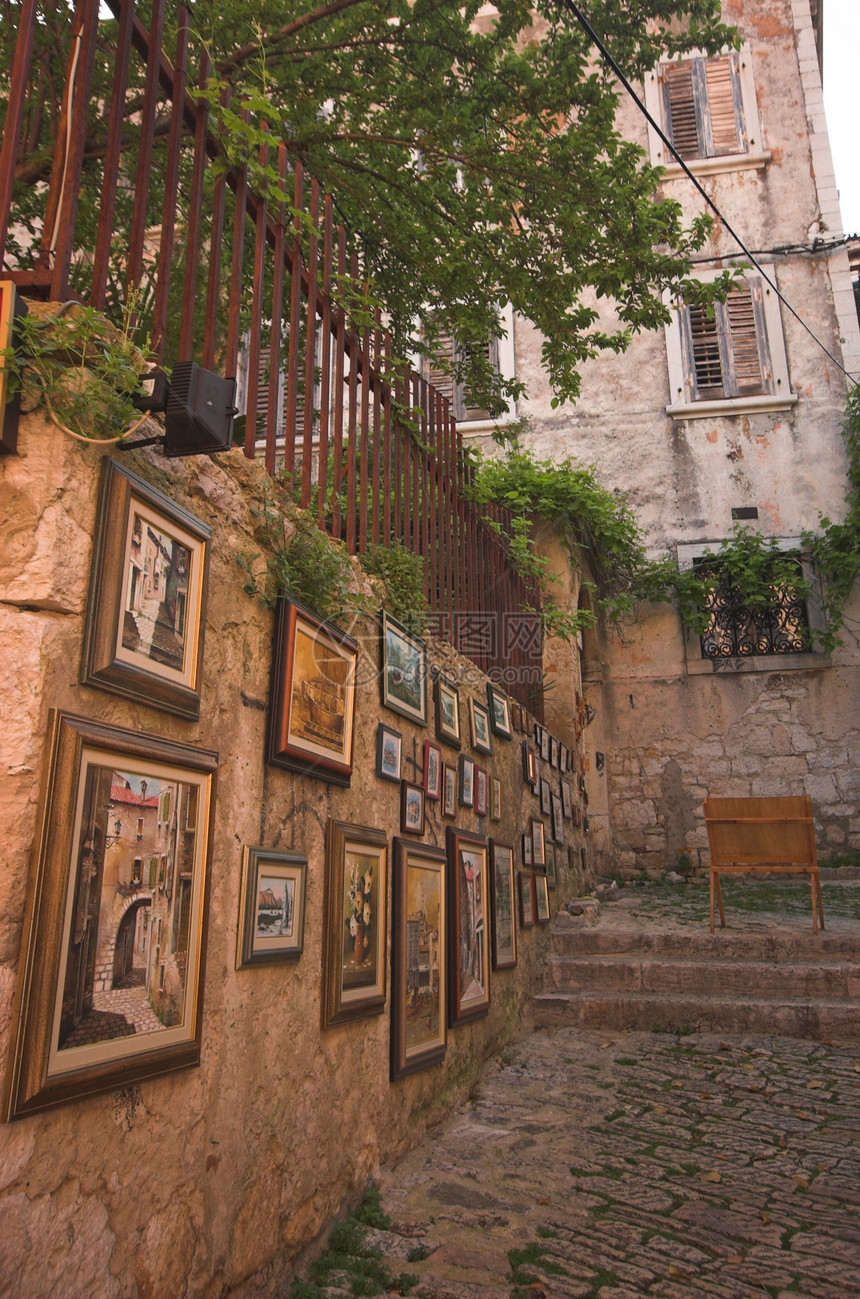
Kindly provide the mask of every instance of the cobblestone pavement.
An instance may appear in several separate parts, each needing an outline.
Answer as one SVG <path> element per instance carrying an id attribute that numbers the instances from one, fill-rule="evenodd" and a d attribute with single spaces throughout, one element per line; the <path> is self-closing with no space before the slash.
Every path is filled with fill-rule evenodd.
<path id="1" fill-rule="evenodd" d="M 534 1032 L 485 1067 L 471 1102 L 395 1168 L 383 1171 L 380 1186 L 393 1231 L 373 1234 L 395 1271 L 409 1270 L 421 1279 L 412 1294 L 429 1299 L 482 1299 L 574 1296 L 578 1299 L 797 1299 L 856 1299 L 860 1294 L 860 1068 L 857 1052 L 796 1039 L 649 1034 L 559 1029 Z M 509 1250 L 527 1251 L 514 1276 Z"/>

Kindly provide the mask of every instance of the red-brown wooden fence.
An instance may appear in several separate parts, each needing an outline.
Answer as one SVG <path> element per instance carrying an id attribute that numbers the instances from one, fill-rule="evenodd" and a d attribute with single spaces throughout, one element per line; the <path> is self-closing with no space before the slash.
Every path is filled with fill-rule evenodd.
<path id="1" fill-rule="evenodd" d="M 0 267 L 25 295 L 61 300 L 76 297 L 108 312 L 130 302 L 149 326 L 151 350 L 166 365 L 189 360 L 241 379 L 245 455 L 263 457 L 269 473 L 285 475 L 299 504 L 313 511 L 320 526 L 360 555 L 371 544 L 401 543 L 423 559 L 433 628 L 540 716 L 541 644 L 537 590 L 519 577 L 509 558 L 509 512 L 472 501 L 473 472 L 446 399 L 406 365 L 396 363 L 378 312 L 356 318 L 341 290 L 362 280 L 361 250 L 334 219 L 332 199 L 289 158 L 286 144 L 273 138 L 261 146 L 259 162 L 276 167 L 280 191 L 271 198 L 251 181 L 249 163 L 225 167 L 206 98 L 199 93 L 211 76 L 207 53 L 191 48 L 188 9 L 175 11 L 177 38 L 171 61 L 164 49 L 165 0 L 151 0 L 146 27 L 131 0 L 109 0 L 116 22 L 99 20 L 99 0 L 80 0 L 73 16 L 22 0 L 0 157 Z M 44 103 L 45 32 L 55 43 L 64 35 L 67 53 L 63 92 L 49 124 Z M 46 133 L 54 149 L 51 173 L 41 176 L 24 155 Z M 81 188 L 99 199 L 82 213 Z M 108 39 L 112 58 L 95 60 Z"/>

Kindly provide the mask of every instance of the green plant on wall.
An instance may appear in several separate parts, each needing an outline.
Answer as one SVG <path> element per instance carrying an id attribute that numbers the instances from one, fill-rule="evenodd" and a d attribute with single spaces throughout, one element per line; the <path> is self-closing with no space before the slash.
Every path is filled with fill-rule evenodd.
<path id="1" fill-rule="evenodd" d="M 72 301 L 49 313 L 30 313 L 16 322 L 15 345 L 6 355 L 14 388 L 20 390 L 24 409 L 44 408 L 53 422 L 65 432 L 84 441 L 117 442 L 143 420 L 132 404 L 132 398 L 141 392 L 141 376 L 148 366 L 147 347 L 136 344 L 132 324 L 135 304 L 128 305 L 121 328 L 114 325 L 97 309 Z"/>
<path id="2" fill-rule="evenodd" d="M 388 545 L 377 543 L 368 546 L 366 550 L 359 558 L 363 572 L 380 580 L 382 586 L 381 599 L 383 607 L 411 631 L 421 635 L 426 630 L 428 603 L 424 588 L 425 565 L 422 559 L 409 550 L 398 540 Z"/>

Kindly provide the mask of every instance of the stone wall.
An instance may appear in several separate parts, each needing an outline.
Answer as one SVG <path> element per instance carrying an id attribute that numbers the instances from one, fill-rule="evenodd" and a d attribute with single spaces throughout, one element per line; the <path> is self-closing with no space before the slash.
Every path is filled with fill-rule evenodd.
<path id="1" fill-rule="evenodd" d="M 90 1299 L 243 1296 L 271 1293 L 275 1281 L 384 1161 L 393 1160 L 468 1091 L 487 1052 L 517 1035 L 547 954 L 548 931 L 540 926 L 519 933 L 519 966 L 493 975 L 490 1015 L 450 1032 L 444 1064 L 389 1083 L 389 1012 L 323 1031 L 321 1024 L 324 840 L 327 818 L 382 827 L 390 838 L 399 832 L 399 788 L 375 777 L 376 725 L 383 716 L 404 734 L 404 756 L 419 758 L 427 731 L 381 709 L 377 677 L 378 639 L 371 619 L 361 639 L 353 780 L 347 789 L 273 768 L 263 759 L 273 614 L 245 592 L 236 554 L 252 545 L 252 508 L 261 473 L 240 454 L 169 461 L 154 449 L 130 453 L 122 462 L 211 526 L 213 536 L 200 722 L 196 724 L 78 682 L 102 450 L 68 439 L 32 414 L 22 420 L 19 455 L 0 462 L 5 525 L 0 556 L 0 616 L 7 669 L 1 720 L 3 853 L 0 884 L 0 1069 L 8 1062 L 11 1012 L 51 707 L 219 752 L 200 1066 L 69 1103 L 0 1127 L 0 1294 Z M 295 963 L 235 970 L 236 939 L 243 844 L 306 853 L 309 862 L 304 952 Z M 502 782 L 504 817 L 499 825 L 462 808 L 456 824 L 518 846 L 523 824 L 537 809 L 523 782 L 519 741 L 498 742 L 486 765 Z M 484 692 L 485 678 L 446 646 L 431 643 L 431 658 L 459 675 L 465 734 L 467 696 Z M 426 842 L 443 847 L 446 832 L 437 803 L 428 803 Z"/>

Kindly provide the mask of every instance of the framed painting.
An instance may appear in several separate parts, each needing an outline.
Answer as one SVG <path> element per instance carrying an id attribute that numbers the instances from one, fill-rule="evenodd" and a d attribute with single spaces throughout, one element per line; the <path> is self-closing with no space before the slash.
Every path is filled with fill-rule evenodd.
<path id="1" fill-rule="evenodd" d="M 533 927 L 537 923 L 536 908 L 535 876 L 532 870 L 520 870 L 518 874 L 518 880 L 520 911 L 520 921 L 522 928 Z"/>
<path id="2" fill-rule="evenodd" d="M 474 806 L 476 814 L 480 816 L 487 816 L 489 808 L 489 779 L 487 770 L 476 764 L 474 771 Z"/>
<path id="3" fill-rule="evenodd" d="M 425 827 L 425 792 L 423 788 L 404 780 L 401 785 L 401 833 L 423 835 Z"/>
<path id="4" fill-rule="evenodd" d="M 502 792 L 501 779 L 492 776 L 490 784 L 490 819 L 494 821 L 500 821 L 502 818 Z"/>
<path id="5" fill-rule="evenodd" d="M 213 752 L 53 711 L 48 729 L 48 759 L 27 899 L 18 986 L 12 1018 L 13 1040 L 4 1104 L 5 1116 L 12 1119 L 73 1099 L 199 1063 L 210 850 L 217 757 Z"/>
<path id="6" fill-rule="evenodd" d="M 383 1012 L 386 998 L 387 902 L 387 838 L 384 831 L 329 819 L 327 826 L 324 912 L 322 1028 Z"/>
<path id="7" fill-rule="evenodd" d="M 567 819 L 572 819 L 573 815 L 573 803 L 572 790 L 569 782 L 562 779 L 560 782 L 560 791 L 562 802 L 562 806 L 563 816 Z"/>
<path id="8" fill-rule="evenodd" d="M 537 923 L 542 924 L 549 923 L 551 917 L 548 890 L 548 883 L 546 874 L 535 874 L 534 879 L 536 913 Z"/>
<path id="9" fill-rule="evenodd" d="M 457 800 L 458 772 L 454 766 L 446 763 L 443 766 L 442 800 L 442 816 L 454 820 L 456 816 Z"/>
<path id="10" fill-rule="evenodd" d="M 530 824 L 532 841 L 532 864 L 536 867 L 544 867 L 546 862 L 545 847 L 545 829 L 543 824 L 540 820 L 532 819 Z"/>
<path id="11" fill-rule="evenodd" d="M 537 790 L 539 781 L 536 750 L 528 740 L 524 739 L 522 743 L 523 778 L 525 783 L 529 785 L 533 790 Z"/>
<path id="12" fill-rule="evenodd" d="M 564 844 L 564 824 L 562 799 L 560 795 L 553 793 L 552 798 L 552 807 L 551 818 L 552 836 L 556 843 Z"/>
<path id="13" fill-rule="evenodd" d="M 492 733 L 507 739 L 512 739 L 512 732 L 509 699 L 499 690 L 488 682 L 487 691 L 488 708 Z"/>
<path id="14" fill-rule="evenodd" d="M 81 679 L 84 684 L 105 689 L 189 720 L 199 719 L 210 539 L 209 527 L 129 470 L 110 459 L 105 461 L 98 508 L 83 645 Z"/>
<path id="15" fill-rule="evenodd" d="M 426 648 L 424 641 L 411 633 L 387 614 L 383 612 L 381 626 L 381 681 L 383 705 L 421 725 L 427 723 Z"/>
<path id="16" fill-rule="evenodd" d="M 436 679 L 434 689 L 436 720 L 436 737 L 456 748 L 461 748 L 461 740 L 459 694 L 457 687 L 441 674 Z"/>
<path id="17" fill-rule="evenodd" d="M 441 849 L 396 838 L 394 842 L 390 1081 L 442 1062 L 447 1048 L 447 940 L 446 853 Z"/>
<path id="18" fill-rule="evenodd" d="M 379 723 L 377 730 L 376 774 L 380 778 L 395 782 L 399 782 L 401 778 L 402 756 L 402 734 L 384 723 Z"/>
<path id="19" fill-rule="evenodd" d="M 560 751 L 560 769 L 563 774 L 568 772 L 570 768 L 570 751 L 567 745 L 563 744 L 562 743 Z"/>
<path id="20" fill-rule="evenodd" d="M 550 889 L 555 889 L 558 885 L 558 853 L 555 843 L 546 843 L 546 864 L 545 868 L 547 884 Z"/>
<path id="21" fill-rule="evenodd" d="M 547 728 L 541 727 L 540 729 L 539 746 L 538 744 L 540 758 L 545 762 L 549 762 L 550 756 L 550 736 Z"/>
<path id="22" fill-rule="evenodd" d="M 524 867 L 531 867 L 533 863 L 533 843 L 531 831 L 522 835 L 522 861 Z"/>
<path id="23" fill-rule="evenodd" d="M 513 968 L 517 963 L 517 947 L 514 882 L 514 855 L 512 846 L 490 839 L 490 869 L 493 925 L 492 930 L 492 962 L 494 970 Z"/>
<path id="24" fill-rule="evenodd" d="M 243 857 L 236 967 L 240 969 L 253 965 L 274 963 L 295 958 L 301 955 L 303 948 L 307 867 L 307 857 L 295 854 L 245 847 Z"/>
<path id="25" fill-rule="evenodd" d="M 350 783 L 353 755 L 357 645 L 351 637 L 295 602 L 280 599 L 277 610 L 268 735 L 268 759 L 270 763 L 345 787 Z"/>
<path id="26" fill-rule="evenodd" d="M 550 736 L 550 756 L 549 758 L 550 766 L 557 769 L 559 766 L 559 742 L 556 737 Z"/>
<path id="27" fill-rule="evenodd" d="M 462 754 L 459 763 L 459 805 L 467 807 L 474 807 L 474 781 L 475 765 L 473 760 Z"/>
<path id="28" fill-rule="evenodd" d="M 540 777 L 540 807 L 543 814 L 549 816 L 551 813 L 551 803 L 552 793 L 550 784 L 547 778 Z"/>
<path id="29" fill-rule="evenodd" d="M 449 1026 L 453 1027 L 487 1015 L 490 1003 L 490 965 L 488 845 L 486 839 L 453 827 L 447 827 L 449 910 Z"/>
<path id="30" fill-rule="evenodd" d="M 437 802 L 442 796 L 442 771 L 443 761 L 441 747 L 429 739 L 425 741 L 424 750 L 423 780 L 425 796 L 429 799 Z"/>
<path id="31" fill-rule="evenodd" d="M 473 748 L 480 752 L 491 753 L 492 747 L 489 713 L 487 708 L 470 697 L 469 702 L 469 710 L 471 741 Z"/>

